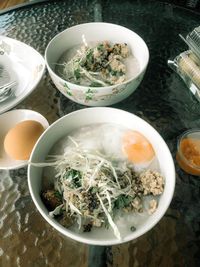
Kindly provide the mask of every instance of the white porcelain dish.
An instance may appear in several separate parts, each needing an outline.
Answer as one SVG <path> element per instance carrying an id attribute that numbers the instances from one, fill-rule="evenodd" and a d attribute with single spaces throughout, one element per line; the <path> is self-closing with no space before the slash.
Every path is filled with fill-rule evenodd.
<path id="1" fill-rule="evenodd" d="M 15 80 L 17 84 L 14 89 L 13 94 L 6 100 L 0 103 L 0 114 L 14 107 L 19 103 L 33 91 L 36 87 L 40 81 L 44 72 L 45 68 L 45 63 L 44 59 L 36 50 L 22 42 L 4 36 L 0 36 L 0 66 L 3 71 L 1 69 L 0 76 L 0 86 L 8 82 Z"/>
<path id="2" fill-rule="evenodd" d="M 29 165 L 28 168 L 28 183 L 30 192 L 33 200 L 37 208 L 46 221 L 65 236 L 84 243 L 96 245 L 113 245 L 129 241 L 137 238 L 147 232 L 158 223 L 165 213 L 172 199 L 175 185 L 175 170 L 173 160 L 169 150 L 165 142 L 156 130 L 146 122 L 140 118 L 130 113 L 121 110 L 110 108 L 96 107 L 98 108 L 89 108 L 70 113 L 55 122 L 45 131 L 36 144 L 32 152 L 30 159 L 31 162 L 44 162 L 46 156 L 54 144 L 64 136 L 68 135 L 72 131 L 80 127 L 91 124 L 102 123 L 116 123 L 129 128 L 140 132 L 147 137 L 153 146 L 157 157 L 158 158 L 161 171 L 165 178 L 165 185 L 163 194 L 160 197 L 157 210 L 150 216 L 144 220 L 142 214 L 136 216 L 132 213 L 121 218 L 121 222 L 118 226 L 122 235 L 122 240 L 119 240 L 115 237 L 111 228 L 107 229 L 103 227 L 98 229 L 94 229 L 89 233 L 78 233 L 72 230 L 64 228 L 56 220 L 49 216 L 48 211 L 42 201 L 40 196 L 42 188 L 42 168 L 36 167 Z M 137 223 L 136 232 L 130 232 L 130 225 Z"/>
<path id="3" fill-rule="evenodd" d="M 33 120 L 37 121 L 41 123 L 45 129 L 48 128 L 49 124 L 47 120 L 39 113 L 31 110 L 21 109 L 17 110 L 13 110 L 0 115 L 0 169 L 7 169 L 5 170 L 17 169 L 23 167 L 27 165 L 27 161 L 14 160 L 9 157 L 6 153 L 4 149 L 4 138 L 8 131 L 18 123 L 27 120 Z"/>
<path id="4" fill-rule="evenodd" d="M 143 78 L 149 59 L 149 52 L 147 46 L 142 38 L 134 32 L 124 27 L 118 25 L 107 23 L 99 23 L 88 23 L 74 26 L 65 30 L 54 37 L 47 46 L 45 54 L 46 65 L 50 75 L 57 89 L 65 96 L 75 102 L 89 106 L 105 106 L 114 104 L 121 101 L 126 98 L 136 90 Z M 55 72 L 55 66 L 63 52 L 77 45 L 83 44 L 84 39 L 87 43 L 94 42 L 98 42 L 107 40 L 113 43 L 127 43 L 136 59 L 138 60 L 140 67 L 140 72 L 135 77 L 124 82 L 122 84 L 104 87 L 92 87 L 76 85 L 62 79 Z"/>

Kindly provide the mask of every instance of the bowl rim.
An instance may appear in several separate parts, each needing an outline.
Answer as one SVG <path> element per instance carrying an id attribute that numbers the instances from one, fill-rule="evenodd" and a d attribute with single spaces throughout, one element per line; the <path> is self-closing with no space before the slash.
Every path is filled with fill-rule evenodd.
<path id="1" fill-rule="evenodd" d="M 134 80 L 137 80 L 140 75 L 145 71 L 148 65 L 149 61 L 149 50 L 147 45 L 143 38 L 135 32 L 123 26 L 117 24 L 104 22 L 91 22 L 87 23 L 84 23 L 80 24 L 67 28 L 56 35 L 50 40 L 45 50 L 45 54 L 44 57 L 47 68 L 60 82 L 69 84 L 69 86 L 75 86 L 78 88 L 76 89 L 83 90 L 89 88 L 98 90 L 98 89 L 102 90 L 104 89 L 108 89 L 112 90 L 112 89 L 117 87 L 118 86 L 122 86 L 127 84 Z M 70 81 L 65 80 L 55 73 L 55 72 L 51 67 L 48 62 L 47 57 L 48 50 L 52 42 L 56 39 L 61 35 L 65 33 L 66 31 L 75 29 L 76 28 L 87 26 L 88 25 L 108 25 L 121 28 L 130 33 L 135 35 L 144 45 L 145 50 L 146 48 L 147 56 L 146 61 L 143 67 L 143 68 L 140 69 L 139 73 L 135 76 L 119 84 L 117 84 L 109 86 L 101 86 L 97 87 L 89 86 L 84 86 L 69 82 Z"/>
<path id="2" fill-rule="evenodd" d="M 67 114 L 56 121 L 47 128 L 43 133 L 38 140 L 33 149 L 30 158 L 30 163 L 34 154 L 35 150 L 37 146 L 44 137 L 49 130 L 54 127 L 58 124 L 63 120 L 64 121 L 65 119 L 73 114 L 83 113 L 86 110 L 91 109 L 91 113 L 94 110 L 99 110 L 99 113 L 103 109 L 126 113 L 130 114 L 140 120 L 153 130 L 153 131 L 160 140 L 159 140 L 165 148 L 166 153 L 168 156 L 169 161 L 168 162 L 169 169 L 171 170 L 171 174 L 172 178 L 170 182 L 170 186 L 171 190 L 169 195 L 168 193 L 167 203 L 165 204 L 165 208 L 162 208 L 160 212 L 157 215 L 155 221 L 151 222 L 150 226 L 144 227 L 136 232 L 131 233 L 125 238 L 120 240 L 116 239 L 106 240 L 94 240 L 90 238 L 79 236 L 75 233 L 61 225 L 54 219 L 49 217 L 49 216 L 40 205 L 37 201 L 32 188 L 31 169 L 32 165 L 28 164 L 28 185 L 31 196 L 34 203 L 40 213 L 45 220 L 54 228 L 60 233 L 67 237 L 82 243 L 91 245 L 110 246 L 125 243 L 136 239 L 149 231 L 159 222 L 166 212 L 172 200 L 174 194 L 176 177 L 174 162 L 170 151 L 162 136 L 158 133 L 156 129 L 143 119 L 134 114 L 127 111 L 121 110 L 116 108 L 104 107 L 89 107 L 91 108 L 86 108 L 78 110 L 72 112 Z"/>

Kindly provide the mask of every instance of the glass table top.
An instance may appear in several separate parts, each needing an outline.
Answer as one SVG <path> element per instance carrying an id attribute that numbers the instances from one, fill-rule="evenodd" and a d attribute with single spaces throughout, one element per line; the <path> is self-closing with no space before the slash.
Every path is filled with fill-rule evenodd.
<path id="1" fill-rule="evenodd" d="M 64 1 L 60 0 L 41 3 L 14 10 L 0 15 L 0 34 L 19 40 L 33 47 L 43 55 L 48 42 L 58 33 L 68 27 L 85 22 L 102 21 L 119 24 L 131 29 L 140 35 L 148 45 L 150 53 L 150 60 L 146 74 L 141 84 L 133 94 L 123 101 L 112 106 L 134 113 L 148 122 L 160 133 L 168 145 L 175 161 L 176 169 L 176 186 L 174 195 L 171 205 L 163 218 L 153 229 L 138 239 L 128 243 L 111 247 L 98 247 L 90 246 L 65 238 L 44 221 L 34 205 L 28 190 L 26 168 L 12 171 L 0 171 L 0 266 L 4 267 L 25 266 L 35 267 L 54 266 L 80 267 L 93 266 L 124 267 L 128 266 L 167 267 L 200 266 L 200 200 L 200 183 L 199 178 L 184 173 L 177 164 L 175 158 L 177 138 L 183 131 L 200 126 L 200 104 L 177 75 L 167 65 L 167 60 L 188 49 L 178 36 L 179 33 L 186 34 L 200 23 L 200 14 L 172 5 L 148 0 L 132 1 L 108 0 L 104 1 L 72 0 Z M 30 109 L 40 112 L 51 123 L 67 113 L 85 107 L 70 101 L 62 95 L 55 87 L 46 71 L 41 82 L 34 92 L 16 107 Z"/>

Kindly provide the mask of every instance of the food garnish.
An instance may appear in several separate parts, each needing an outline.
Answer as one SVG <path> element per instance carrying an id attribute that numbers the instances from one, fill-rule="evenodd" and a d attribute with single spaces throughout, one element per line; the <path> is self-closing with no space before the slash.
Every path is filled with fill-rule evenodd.
<path id="1" fill-rule="evenodd" d="M 120 84 L 125 81 L 126 77 L 126 65 L 124 61 L 130 54 L 129 48 L 126 43 L 118 43 L 112 44 L 106 41 L 98 43 L 94 46 L 82 45 L 80 49 L 78 49 L 75 55 L 67 62 L 63 62 L 61 61 L 58 65 L 62 66 L 61 71 L 59 73 L 63 79 L 73 83 L 78 84 L 87 85 L 83 83 L 85 82 L 89 87 L 99 87 Z"/>
<path id="2" fill-rule="evenodd" d="M 53 187 L 42 192 L 42 198 L 45 199 L 45 203 L 49 201 L 50 192 L 55 199 L 54 204 L 57 203 L 56 207 L 52 206 L 50 215 L 56 217 L 61 222 L 64 216 L 71 220 L 72 224 L 77 223 L 80 230 L 87 232 L 91 230 L 93 226 L 97 227 L 108 226 L 112 228 L 115 235 L 118 239 L 121 239 L 121 234 L 114 220 L 118 213 L 132 211 L 139 212 L 143 212 L 143 199 L 144 195 L 159 195 L 163 192 L 164 186 L 164 179 L 161 174 L 156 171 L 147 170 L 141 173 L 136 173 L 132 167 L 125 161 L 119 165 L 114 160 L 110 160 L 104 155 L 98 151 L 94 152 L 83 148 L 71 137 L 69 137 L 75 146 L 72 149 L 68 150 L 62 155 L 53 155 L 44 163 L 30 163 L 40 167 L 50 166 L 54 167 L 56 172 L 55 181 Z M 132 231 L 136 228 L 131 227 Z M 149 183 L 149 191 L 147 189 Z M 151 181 L 150 177 L 154 179 Z"/>

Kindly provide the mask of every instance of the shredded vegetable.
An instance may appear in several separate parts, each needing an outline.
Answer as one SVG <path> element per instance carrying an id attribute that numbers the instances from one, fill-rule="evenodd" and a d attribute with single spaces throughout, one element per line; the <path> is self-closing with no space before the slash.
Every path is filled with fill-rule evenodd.
<path id="1" fill-rule="evenodd" d="M 59 61 L 57 71 L 59 75 L 66 80 L 77 84 L 84 85 L 88 85 L 92 87 L 97 87 L 113 85 L 122 83 L 126 78 L 126 66 L 124 61 L 130 54 L 128 46 L 124 43 L 120 44 L 112 44 L 106 41 L 101 42 L 94 46 L 90 46 L 86 44 L 76 51 L 76 54 L 68 61 L 63 60 Z"/>
<path id="2" fill-rule="evenodd" d="M 90 231 L 93 226 L 100 227 L 103 225 L 109 225 L 111 226 L 116 237 L 119 239 L 121 238 L 120 232 L 114 220 L 117 211 L 122 210 L 133 210 L 137 211 L 141 206 L 144 189 L 142 184 L 140 175 L 136 174 L 132 168 L 125 162 L 120 168 L 112 162 L 104 155 L 83 149 L 72 137 L 68 137 L 74 145 L 73 149 L 68 150 L 62 155 L 50 156 L 46 162 L 42 163 L 30 163 L 30 164 L 41 167 L 50 166 L 54 167 L 56 171 L 55 181 L 53 190 L 58 193 L 51 194 L 53 197 L 62 198 L 62 204 L 57 200 L 57 206 L 50 213 L 51 216 L 66 216 L 72 220 L 72 223 L 77 222 L 79 229 L 83 229 L 83 231 Z M 164 184 L 162 176 L 159 174 L 159 181 Z M 139 204 L 138 209 L 135 204 L 137 200 Z M 47 194 L 43 192 L 42 194 L 44 199 Z M 156 173 L 153 177 L 156 179 Z M 49 197 L 47 201 L 51 201 Z"/>

